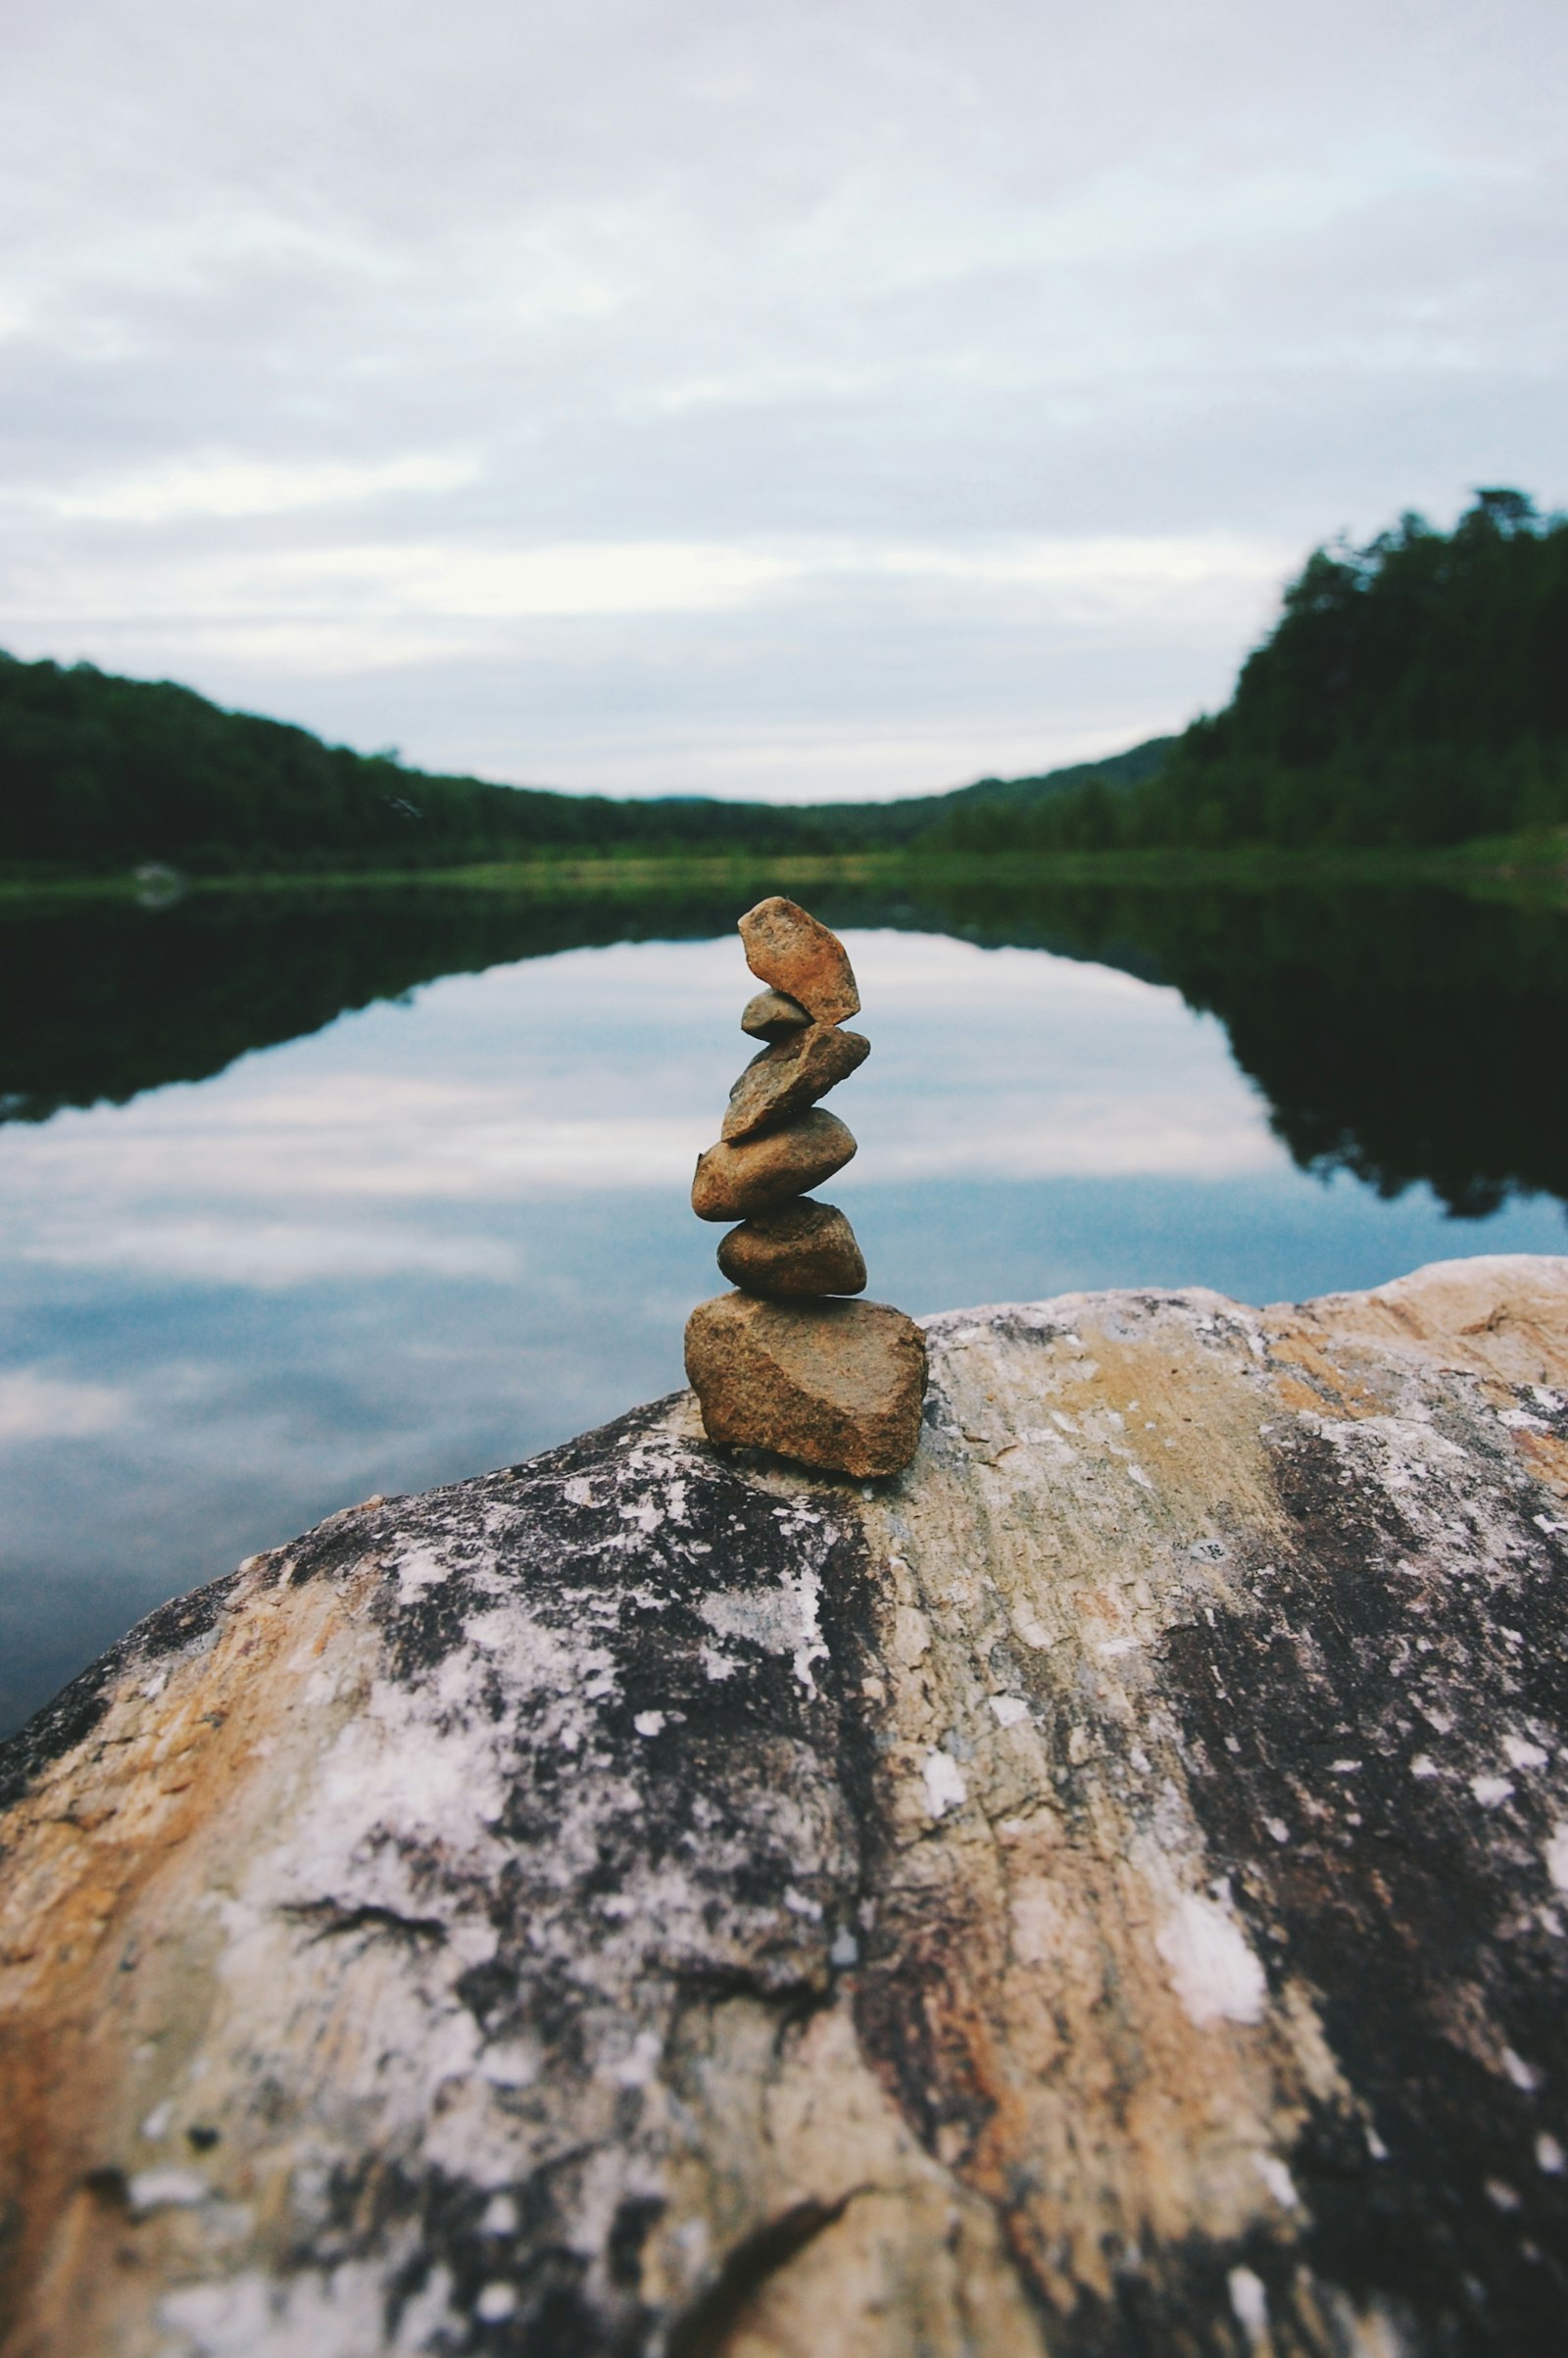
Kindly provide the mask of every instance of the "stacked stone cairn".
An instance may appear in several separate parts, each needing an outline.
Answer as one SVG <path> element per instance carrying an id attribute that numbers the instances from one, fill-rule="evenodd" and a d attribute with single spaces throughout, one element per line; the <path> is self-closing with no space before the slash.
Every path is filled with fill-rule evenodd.
<path id="1" fill-rule="evenodd" d="M 816 1467 L 864 1478 L 896 1474 L 911 1461 L 918 1444 L 926 1375 L 925 1338 L 912 1320 L 886 1304 L 853 1300 L 867 1284 L 864 1261 L 849 1221 L 838 1208 L 808 1196 L 851 1160 L 858 1145 L 847 1126 L 817 1103 L 868 1056 L 869 1042 L 841 1026 L 860 1006 L 850 960 L 836 936 L 793 902 L 772 896 L 738 920 L 748 965 L 764 987 L 742 1012 L 742 1031 L 765 1044 L 733 1086 L 719 1141 L 699 1157 L 692 1193 L 693 1210 L 705 1221 L 739 1220 L 717 1247 L 719 1268 L 737 1290 L 697 1305 L 686 1328 L 686 1365 L 710 1441 L 759 1447 Z"/>

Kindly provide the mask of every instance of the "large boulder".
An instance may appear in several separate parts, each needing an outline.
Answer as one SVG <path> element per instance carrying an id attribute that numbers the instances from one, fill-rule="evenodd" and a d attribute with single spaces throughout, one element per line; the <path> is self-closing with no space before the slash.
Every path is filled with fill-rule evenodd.
<path id="1" fill-rule="evenodd" d="M 370 1501 L 152 1617 L 8 1747 L 0 1949 L 0 2189 L 7 2358 L 341 2358 L 390 2351 L 758 2358 L 1556 2352 L 1568 2285 L 1568 1259 L 1446 1263 L 1378 1291 L 1257 1314 L 1205 1292 L 1088 1295 L 932 1319 L 925 1440 L 902 1478 L 862 1486 L 715 1449 L 684 1394 L 523 1465 L 418 1498 Z"/>

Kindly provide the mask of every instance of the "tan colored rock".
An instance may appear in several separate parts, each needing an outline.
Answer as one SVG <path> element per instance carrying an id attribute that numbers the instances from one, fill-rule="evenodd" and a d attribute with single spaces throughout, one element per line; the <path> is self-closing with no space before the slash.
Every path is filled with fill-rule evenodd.
<path id="1" fill-rule="evenodd" d="M 470 2349 L 540 2358 L 1075 2358 L 1135 2350 L 1177 2358 L 1544 2358 L 1563 2343 L 1568 2050 L 1568 1258 L 1494 1255 L 1423 1270 L 1374 1292 L 1257 1311 L 1203 1291 L 1081 1294 L 932 1319 L 927 1424 L 912 1465 L 875 1492 L 710 1446 L 686 1392 L 502 1472 L 348 1512 L 153 1615 L 0 1751 L 0 2335 L 7 2358 L 426 2358 Z"/>
<path id="2" fill-rule="evenodd" d="M 700 1303 L 687 1321 L 685 1345 L 686 1370 L 702 1407 L 705 1430 L 714 1442 L 762 1448 L 811 1466 L 862 1477 L 894 1475 L 910 1463 L 919 1443 L 926 1375 L 926 1347 L 920 1327 L 889 1304 L 853 1302 L 778 1302 L 736 1293 Z"/>
<path id="3" fill-rule="evenodd" d="M 808 1011 L 787 994 L 771 989 L 763 989 L 748 1001 L 742 1014 L 741 1028 L 747 1035 L 770 1042 L 777 1041 L 810 1023 L 812 1019 Z"/>
<path id="4" fill-rule="evenodd" d="M 860 1003 L 851 964 L 842 944 L 831 931 L 795 903 L 778 895 L 760 902 L 738 921 L 749 966 L 761 982 L 792 997 L 819 1022 L 837 1024 L 858 1012 Z"/>
<path id="5" fill-rule="evenodd" d="M 847 1126 L 831 1113 L 815 1108 L 786 1126 L 735 1144 L 721 1141 L 699 1156 L 692 1191 L 692 1208 L 700 1218 L 712 1221 L 743 1219 L 807 1192 L 843 1168 L 857 1152 L 857 1143 Z"/>
<path id="6" fill-rule="evenodd" d="M 763 1051 L 747 1066 L 732 1089 L 721 1130 L 723 1141 L 735 1142 L 778 1125 L 810 1106 L 858 1068 L 869 1054 L 870 1044 L 861 1035 L 833 1026 L 813 1023 Z"/>
<path id="7" fill-rule="evenodd" d="M 849 1219 L 835 1206 L 814 1203 L 791 1203 L 754 1217 L 722 1238 L 716 1254 L 720 1270 L 735 1286 L 755 1295 L 777 1298 L 859 1295 L 866 1283 L 866 1266 Z"/>

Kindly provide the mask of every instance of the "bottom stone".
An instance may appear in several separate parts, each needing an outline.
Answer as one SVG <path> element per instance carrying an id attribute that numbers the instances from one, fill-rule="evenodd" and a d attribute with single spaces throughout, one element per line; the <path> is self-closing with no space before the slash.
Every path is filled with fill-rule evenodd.
<path id="1" fill-rule="evenodd" d="M 887 1304 L 852 1301 L 773 1302 L 737 1292 L 703 1302 L 690 1314 L 685 1335 L 686 1371 L 700 1401 L 706 1433 L 713 1442 L 760 1447 L 820 1468 L 865 1477 L 898 1473 L 913 1459 L 918 1444 L 926 1375 L 926 1339 L 911 1319 Z"/>

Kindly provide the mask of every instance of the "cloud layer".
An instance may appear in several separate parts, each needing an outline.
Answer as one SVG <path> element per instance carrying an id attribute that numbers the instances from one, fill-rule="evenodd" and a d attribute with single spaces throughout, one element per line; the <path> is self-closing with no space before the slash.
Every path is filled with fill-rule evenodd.
<path id="1" fill-rule="evenodd" d="M 1316 537 L 1422 504 L 1446 516 L 1476 481 L 1516 481 L 1560 498 L 1567 22 L 1558 0 L 1329 0 L 1309 11 L 1117 0 L 1097 12 L 1009 1 L 851 0 L 780 10 L 714 0 L 458 0 L 438 13 L 409 1 L 88 0 L 69 13 L 23 0 L 9 21 L 0 161 L 8 231 L 0 272 L 1 643 L 161 674 L 426 762 L 606 791 L 901 792 L 1116 747 L 1221 698 L 1283 575 Z"/>

